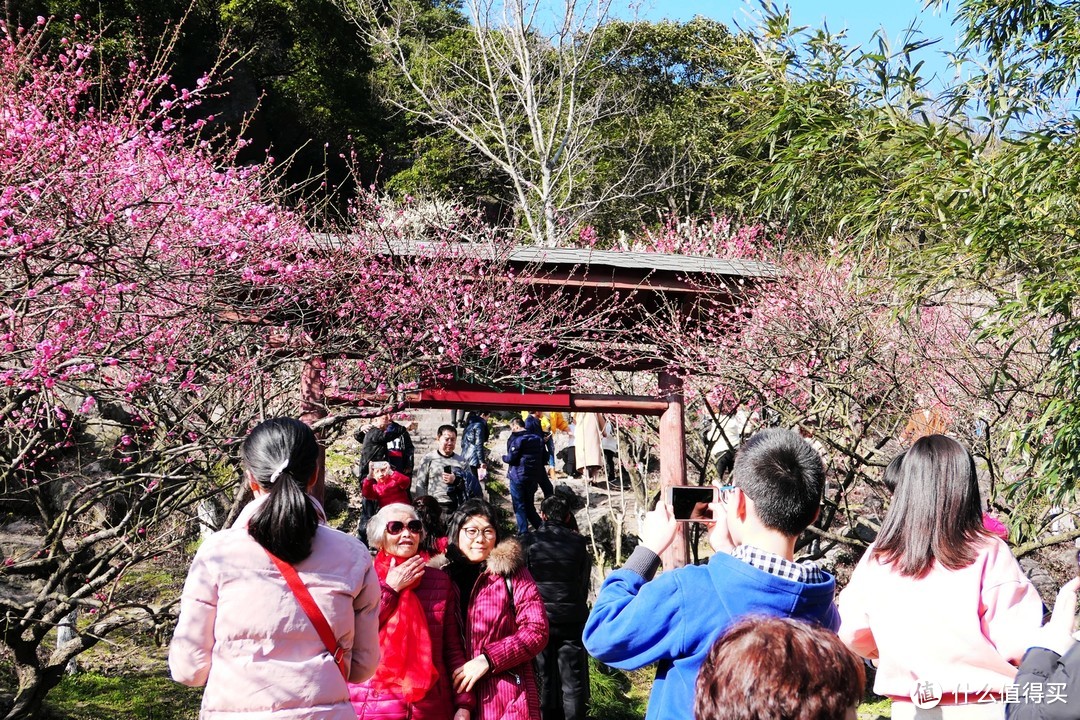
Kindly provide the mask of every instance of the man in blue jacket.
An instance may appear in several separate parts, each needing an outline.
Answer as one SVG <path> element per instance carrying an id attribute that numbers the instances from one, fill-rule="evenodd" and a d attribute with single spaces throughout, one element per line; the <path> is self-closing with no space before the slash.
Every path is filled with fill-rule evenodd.
<path id="1" fill-rule="evenodd" d="M 624 670 L 659 663 L 646 715 L 646 720 L 683 720 L 692 716 L 695 682 L 701 663 L 718 637 L 737 620 L 750 615 L 771 615 L 806 620 L 836 631 L 840 622 L 834 602 L 835 579 L 811 562 L 794 563 L 795 540 L 817 516 L 824 487 L 824 468 L 819 454 L 795 432 L 779 429 L 762 430 L 744 442 L 736 456 L 731 485 L 723 487 L 719 502 L 710 505 L 713 520 L 708 539 L 716 552 L 706 565 L 689 566 L 662 573 L 654 579 L 663 552 L 671 543 L 678 529 L 669 507 L 663 502 L 647 515 L 639 531 L 640 543 L 623 568 L 612 573 L 603 584 L 587 622 L 584 637 L 586 649 L 600 661 Z"/>
<path id="2" fill-rule="evenodd" d="M 547 457 L 547 453 L 543 439 L 539 432 L 539 423 L 531 416 L 525 421 L 516 417 L 511 420 L 511 434 L 508 440 L 503 461 L 507 464 L 511 498 L 515 514 L 519 535 L 528 532 L 530 524 L 534 527 L 539 527 L 542 521 L 535 508 L 535 494 L 541 478 L 545 478 Z"/>

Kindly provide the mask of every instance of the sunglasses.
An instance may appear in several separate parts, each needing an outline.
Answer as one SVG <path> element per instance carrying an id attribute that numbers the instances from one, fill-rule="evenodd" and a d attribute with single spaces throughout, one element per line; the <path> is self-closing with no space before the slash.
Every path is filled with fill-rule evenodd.
<path id="1" fill-rule="evenodd" d="M 386 525 L 386 532 L 390 535 L 399 535 L 407 528 L 413 534 L 420 534 L 423 530 L 423 523 L 419 520 L 412 520 L 405 522 L 395 520 L 389 521 Z"/>

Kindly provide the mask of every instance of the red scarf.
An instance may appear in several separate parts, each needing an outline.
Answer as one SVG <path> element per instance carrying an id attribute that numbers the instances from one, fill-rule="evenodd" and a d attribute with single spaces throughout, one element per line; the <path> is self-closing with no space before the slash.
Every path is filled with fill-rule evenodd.
<path id="1" fill-rule="evenodd" d="M 422 699 L 438 679 L 438 671 L 433 662 L 431 642 L 426 615 L 422 606 L 412 589 L 399 591 L 397 608 L 379 632 L 379 643 L 382 657 L 372 681 L 374 687 L 399 693 L 407 703 L 413 703 Z M 379 579 L 384 583 L 394 557 L 381 550 L 376 555 L 374 565 Z"/>

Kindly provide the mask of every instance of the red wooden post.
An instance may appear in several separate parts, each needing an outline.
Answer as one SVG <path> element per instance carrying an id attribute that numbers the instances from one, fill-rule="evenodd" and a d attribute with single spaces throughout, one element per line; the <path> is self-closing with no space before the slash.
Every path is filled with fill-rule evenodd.
<path id="1" fill-rule="evenodd" d="M 659 460 L 662 497 L 666 498 L 668 487 L 686 484 L 686 476 L 684 410 L 683 385 L 681 377 L 666 372 L 659 372 L 658 377 L 660 393 L 667 403 L 667 408 L 660 417 L 659 428 Z M 662 558 L 665 570 L 686 565 L 688 558 L 688 533 L 685 523 L 680 523 L 679 531 L 672 544 L 664 554 Z"/>
<path id="2" fill-rule="evenodd" d="M 327 410 L 325 399 L 324 377 L 325 361 L 321 358 L 312 358 L 306 361 L 302 371 L 300 383 L 300 420 L 310 425 L 327 415 Z M 317 478 L 311 493 L 320 503 L 324 503 L 325 487 L 325 450 L 320 443 Z"/>

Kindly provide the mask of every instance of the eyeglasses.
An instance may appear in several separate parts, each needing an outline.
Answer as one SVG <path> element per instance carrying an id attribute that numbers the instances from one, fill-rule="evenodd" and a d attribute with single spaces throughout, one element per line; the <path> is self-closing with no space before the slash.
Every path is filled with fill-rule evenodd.
<path id="1" fill-rule="evenodd" d="M 719 486 L 718 491 L 720 501 L 726 503 L 726 498 L 728 493 L 736 488 L 736 486 L 728 484 L 728 485 Z"/>
<path id="2" fill-rule="evenodd" d="M 482 529 L 474 526 L 467 526 L 460 529 L 468 539 L 475 539 L 478 535 L 482 534 L 485 539 L 494 539 L 496 536 L 496 530 L 492 527 L 487 527 Z"/>
<path id="3" fill-rule="evenodd" d="M 407 528 L 413 534 L 420 534 L 423 530 L 423 523 L 419 520 L 411 520 L 407 522 L 395 520 L 387 522 L 386 526 L 386 530 L 389 535 L 399 535 Z"/>

